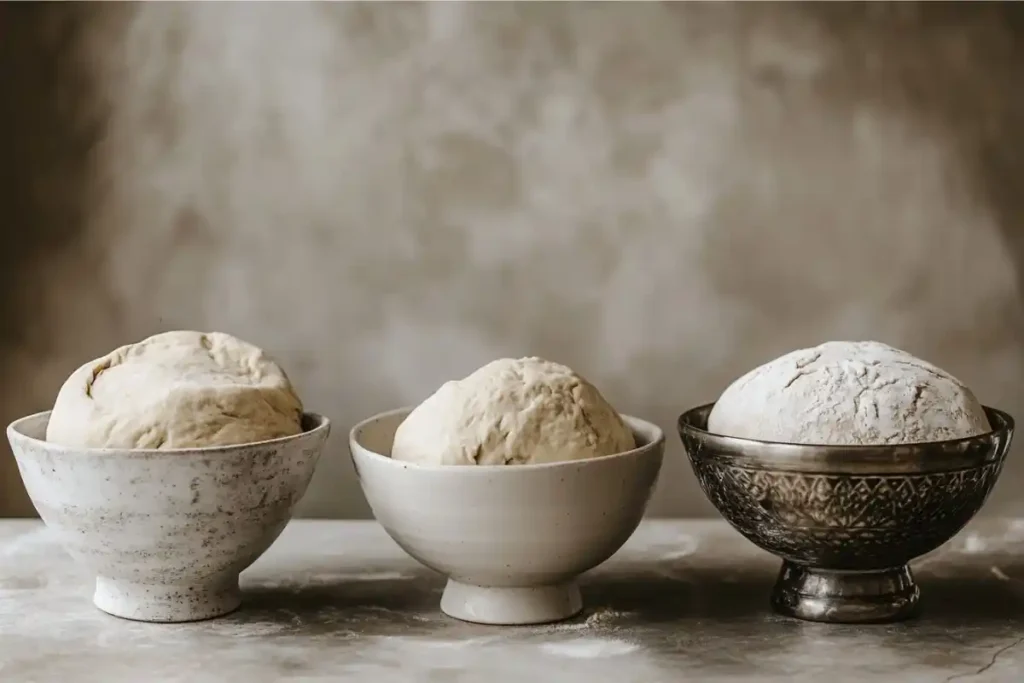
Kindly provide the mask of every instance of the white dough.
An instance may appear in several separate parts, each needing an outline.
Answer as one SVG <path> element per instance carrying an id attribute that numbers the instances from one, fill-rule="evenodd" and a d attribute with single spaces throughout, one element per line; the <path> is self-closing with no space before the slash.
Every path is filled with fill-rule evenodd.
<path id="1" fill-rule="evenodd" d="M 397 460 L 433 465 L 514 465 L 579 460 L 624 452 L 635 448 L 634 435 L 594 386 L 565 366 L 538 358 L 497 359 L 461 380 L 447 382 L 408 415 L 396 431 L 390 457 Z"/>
<path id="2" fill-rule="evenodd" d="M 984 411 L 974 394 L 952 375 L 905 352 L 879 342 L 829 342 L 816 347 L 794 351 L 746 373 L 725 390 L 709 415 L 707 427 L 711 433 L 776 442 L 838 445 L 931 442 L 971 436 L 992 431 Z"/>
<path id="3" fill-rule="evenodd" d="M 79 368 L 66 380 L 57 397 L 47 428 L 47 440 L 61 445 L 91 448 L 166 449 L 243 444 L 301 433 L 302 405 L 283 370 L 257 347 L 226 334 L 177 331 L 160 334 L 120 348 Z"/>

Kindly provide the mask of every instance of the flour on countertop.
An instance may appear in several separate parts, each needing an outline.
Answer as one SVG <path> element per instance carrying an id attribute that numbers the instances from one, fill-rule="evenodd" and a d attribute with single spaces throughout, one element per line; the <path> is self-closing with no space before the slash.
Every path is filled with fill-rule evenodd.
<path id="1" fill-rule="evenodd" d="M 42 551 L 50 551 L 54 543 L 53 532 L 44 527 L 39 527 L 19 534 L 0 544 L 0 557 L 12 557 Z"/>
<path id="2" fill-rule="evenodd" d="M 631 613 L 602 608 L 597 610 L 590 614 L 584 623 L 588 627 L 592 627 L 612 624 L 624 618 L 631 616 Z"/>
<path id="3" fill-rule="evenodd" d="M 386 570 L 378 571 L 358 571 L 316 574 L 307 577 L 302 581 L 306 585 L 335 585 L 353 582 L 402 581 L 415 579 L 416 575 L 410 572 Z"/>
<path id="4" fill-rule="evenodd" d="M 1012 579 L 1004 572 L 997 566 L 993 566 L 990 568 L 990 572 L 993 576 L 1002 581 L 1011 581 Z"/>
<path id="5" fill-rule="evenodd" d="M 411 648 L 425 650 L 450 650 L 473 649 L 493 644 L 500 644 L 506 640 L 505 636 L 500 635 L 446 639 L 441 639 L 431 636 L 389 635 L 391 636 L 377 636 L 373 638 L 376 643 L 408 649 Z"/>
<path id="6" fill-rule="evenodd" d="M 546 653 L 572 658 L 592 658 L 618 656 L 630 653 L 639 649 L 638 645 L 622 640 L 598 638 L 582 638 L 573 640 L 545 643 L 539 647 Z"/>
<path id="7" fill-rule="evenodd" d="M 698 548 L 698 543 L 695 537 L 689 536 L 681 536 L 673 545 L 672 550 L 659 557 L 663 561 L 674 561 L 686 558 L 694 554 Z"/>
<path id="8" fill-rule="evenodd" d="M 556 623 L 541 627 L 546 631 L 564 632 L 571 631 L 579 631 L 606 626 L 614 626 L 616 622 L 631 617 L 634 613 L 630 612 L 618 611 L 607 608 L 599 608 L 593 612 L 583 621 L 573 621 Z"/>
<path id="9" fill-rule="evenodd" d="M 783 442 L 838 445 L 887 444 L 940 441 L 982 434 L 992 430 L 982 407 L 970 389 L 944 370 L 886 344 L 870 342 L 830 342 L 811 348 L 794 351 L 746 373 L 725 390 L 709 415 L 707 426 L 710 432 L 738 437 Z"/>
<path id="10" fill-rule="evenodd" d="M 963 551 L 967 553 L 977 553 L 984 552 L 988 547 L 987 541 L 978 534 L 974 532 L 968 532 L 963 539 Z"/>

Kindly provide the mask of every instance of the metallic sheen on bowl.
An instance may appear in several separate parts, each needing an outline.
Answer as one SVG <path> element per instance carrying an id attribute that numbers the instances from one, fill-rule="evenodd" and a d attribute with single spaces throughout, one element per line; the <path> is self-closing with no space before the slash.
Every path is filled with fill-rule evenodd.
<path id="1" fill-rule="evenodd" d="M 712 434 L 705 430 L 712 403 L 691 409 L 678 418 L 678 431 L 703 492 L 727 521 L 750 541 L 784 560 L 771 600 L 775 611 L 806 620 L 841 623 L 890 622 L 913 616 L 919 605 L 919 590 L 908 565 L 911 560 L 935 549 L 959 532 L 982 506 L 998 478 L 1012 438 L 1015 420 L 1003 411 L 984 407 L 993 430 L 983 435 L 941 442 L 871 446 L 839 446 L 774 443 Z"/>

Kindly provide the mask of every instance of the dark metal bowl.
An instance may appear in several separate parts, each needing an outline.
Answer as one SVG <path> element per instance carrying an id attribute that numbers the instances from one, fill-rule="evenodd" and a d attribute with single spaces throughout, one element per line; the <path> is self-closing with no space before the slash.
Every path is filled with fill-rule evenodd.
<path id="1" fill-rule="evenodd" d="M 875 446 L 837 446 L 776 443 L 711 434 L 705 430 L 712 403 L 685 412 L 678 420 L 679 433 L 695 473 L 705 494 L 726 520 L 750 541 L 785 560 L 772 596 L 772 606 L 781 613 L 809 620 L 844 623 L 893 621 L 911 616 L 916 611 L 920 592 L 906 563 L 946 542 L 964 527 L 982 506 L 999 475 L 1013 435 L 1014 419 L 1004 412 L 985 406 L 993 431 L 983 435 L 942 442 Z"/>

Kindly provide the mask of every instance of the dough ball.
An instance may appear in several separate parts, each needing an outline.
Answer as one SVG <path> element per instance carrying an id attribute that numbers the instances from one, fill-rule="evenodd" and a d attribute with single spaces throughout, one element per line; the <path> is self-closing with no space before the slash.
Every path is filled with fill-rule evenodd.
<path id="1" fill-rule="evenodd" d="M 918 443 L 947 440 L 987 433 L 992 430 L 982 406 L 970 390 L 950 374 L 903 351 L 878 342 L 829 342 L 813 348 L 794 351 L 755 369 L 735 381 L 723 393 L 708 417 L 708 432 L 767 441 L 834 445 Z"/>
<path id="2" fill-rule="evenodd" d="M 283 370 L 257 347 L 227 334 L 175 331 L 156 335 L 120 348 L 77 369 L 63 385 L 57 397 L 47 428 L 47 440 L 61 445 L 90 448 L 169 449 L 244 444 L 301 433 L 302 405 Z"/>
<path id="3" fill-rule="evenodd" d="M 594 386 L 565 366 L 538 358 L 495 360 L 461 380 L 447 382 L 408 415 L 396 431 L 391 456 L 397 460 L 432 465 L 515 465 L 577 460 L 620 453 L 636 448 L 632 432 Z"/>

